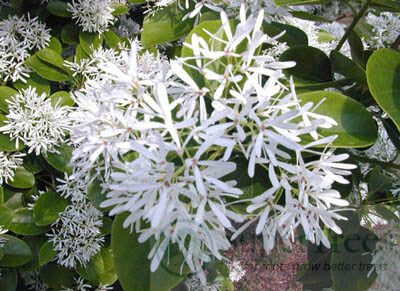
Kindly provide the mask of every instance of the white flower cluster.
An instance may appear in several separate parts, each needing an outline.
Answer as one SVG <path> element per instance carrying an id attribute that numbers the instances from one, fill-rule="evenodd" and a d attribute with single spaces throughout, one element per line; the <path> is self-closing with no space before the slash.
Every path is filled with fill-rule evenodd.
<path id="1" fill-rule="evenodd" d="M 22 165 L 23 162 L 22 157 L 26 155 L 22 153 L 17 153 L 9 154 L 2 151 L 0 151 L 0 186 L 3 182 L 7 183 L 9 181 L 13 181 L 13 176 L 14 178 L 15 170 Z"/>
<path id="2" fill-rule="evenodd" d="M 21 271 L 19 273 L 25 285 L 28 289 L 28 290 L 41 291 L 45 291 L 49 289 L 49 286 L 41 280 L 39 270 L 35 270 L 33 271 L 29 271 L 25 272 Z"/>
<path id="3" fill-rule="evenodd" d="M 63 212 L 59 214 L 59 218 L 53 225 L 49 241 L 53 243 L 55 252 L 57 250 L 57 264 L 71 268 L 81 265 L 85 265 L 90 259 L 94 255 L 99 252 L 104 241 L 104 237 L 101 234 L 100 229 L 102 226 L 102 213 L 94 207 L 91 203 L 86 200 L 87 187 L 83 180 L 67 177 L 66 181 L 58 186 L 57 190 L 63 198 L 68 198 L 72 201 Z"/>
<path id="4" fill-rule="evenodd" d="M 372 254 L 373 258 L 371 262 L 373 266 L 368 275 L 369 277 L 374 271 L 378 274 L 375 284 L 376 290 L 388 291 L 391 290 L 397 290 L 400 285 L 400 275 L 398 271 L 400 267 L 400 229 L 398 223 L 391 221 L 390 223 L 375 230 L 375 232 L 379 239 Z"/>
<path id="5" fill-rule="evenodd" d="M 14 82 L 20 80 L 25 82 L 27 77 L 29 76 L 30 69 L 24 64 L 25 60 L 30 56 L 33 50 L 37 50 L 46 47 L 50 40 L 50 29 L 46 29 L 45 25 L 39 22 L 37 16 L 31 19 L 29 13 L 27 17 L 10 16 L 6 19 L 0 21 L 0 78 L 4 81 L 10 80 Z"/>
<path id="6" fill-rule="evenodd" d="M 76 19 L 76 23 L 81 26 L 83 31 L 98 33 L 101 33 L 107 30 L 107 28 L 115 22 L 115 19 L 113 15 L 114 10 L 111 5 L 117 1 L 113 0 L 72 0 L 72 3 L 68 3 L 69 9 L 72 14 L 72 19 Z"/>
<path id="7" fill-rule="evenodd" d="M 0 127 L 0 131 L 10 135 L 11 139 L 15 139 L 17 149 L 20 141 L 29 147 L 28 153 L 35 152 L 37 156 L 41 153 L 56 152 L 56 146 L 65 141 L 66 132 L 69 128 L 69 121 L 67 117 L 69 112 L 69 107 L 65 106 L 59 107 L 58 105 L 52 106 L 50 99 L 45 92 L 40 95 L 36 92 L 36 88 L 30 86 L 26 89 L 24 89 L 19 93 L 7 100 L 9 113 L 6 115 L 7 119 L 4 126 Z"/>
<path id="8" fill-rule="evenodd" d="M 381 48 L 384 47 L 390 47 L 391 43 L 392 45 L 396 39 L 400 34 L 400 13 L 383 12 L 378 15 L 372 14 L 374 13 L 369 13 L 366 18 L 366 22 L 372 26 L 372 30 L 374 34 L 370 39 L 366 40 L 367 44 L 371 47 Z"/>
<path id="9" fill-rule="evenodd" d="M 336 136 L 322 137 L 316 132 L 319 127 L 328 128 L 336 124 L 333 119 L 314 113 L 318 105 L 310 103 L 302 104 L 295 92 L 292 80 L 290 92 L 281 82 L 285 78 L 281 69 L 293 66 L 293 62 L 279 62 L 259 51 L 262 44 L 276 41 L 262 32 L 261 27 L 264 20 L 264 10 L 247 18 L 245 6 L 241 6 L 238 26 L 232 31 L 227 15 L 221 11 L 221 28 L 215 32 L 205 31 L 208 40 L 194 33 L 184 46 L 190 56 L 176 60 L 168 61 L 140 52 L 137 43 L 133 41 L 130 53 L 122 49 L 121 56 L 124 64 L 111 62 L 99 65 L 104 75 L 96 81 L 88 81 L 84 89 L 74 93 L 78 109 L 69 116 L 74 120 L 70 138 L 76 146 L 72 160 L 75 176 L 80 177 L 87 183 L 100 179 L 107 196 L 101 207 L 113 206 L 110 215 L 127 211 L 131 213 L 124 222 L 124 227 L 134 227 L 139 234 L 139 243 L 154 237 L 156 241 L 149 255 L 152 271 L 157 269 L 170 243 L 176 243 L 184 255 L 186 264 L 206 283 L 202 265 L 213 257 L 221 259 L 220 251 L 231 247 L 224 229 L 234 229 L 230 221 L 243 222 L 246 217 L 229 209 L 228 199 L 238 199 L 242 193 L 232 175 L 237 167 L 232 157 L 242 156 L 248 161 L 247 174 L 254 178 L 257 168 L 264 168 L 271 185 L 265 192 L 250 201 L 248 210 L 258 223 L 257 233 L 264 233 L 266 251 L 271 250 L 276 232 L 286 238 L 293 234 L 295 228 L 301 224 L 310 241 L 330 245 L 320 225 L 322 223 L 336 232 L 342 232 L 333 219 L 343 219 L 334 207 L 348 205 L 332 187 L 333 182 L 348 183 L 344 178 L 354 166 L 342 162 L 348 155 L 335 155 L 331 149 L 317 150 L 312 148 L 330 144 Z M 200 78 L 196 81 L 188 74 L 187 69 Z M 313 160 L 306 159 L 311 154 L 318 156 Z M 281 197 L 285 200 L 283 205 L 277 204 Z M 301 141 L 307 137 L 310 142 Z"/>
<path id="10" fill-rule="evenodd" d="M 244 276 L 246 273 L 246 272 L 243 268 L 240 263 L 240 261 L 234 261 L 230 263 L 228 263 L 229 273 L 229 278 L 232 282 L 236 282 L 241 280 Z"/>
<path id="11" fill-rule="evenodd" d="M 195 275 L 192 275 L 188 277 L 187 278 L 184 283 L 185 283 L 185 287 L 187 288 L 187 291 L 221 291 L 223 286 L 223 278 L 219 276 L 216 277 L 213 282 L 207 282 L 207 284 L 203 284 L 199 278 L 199 277 Z"/>

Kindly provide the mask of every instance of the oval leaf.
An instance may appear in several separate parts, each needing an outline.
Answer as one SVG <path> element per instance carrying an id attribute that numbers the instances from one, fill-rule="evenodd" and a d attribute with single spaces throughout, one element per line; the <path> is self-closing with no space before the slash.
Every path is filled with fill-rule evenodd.
<path id="1" fill-rule="evenodd" d="M 53 288 L 58 289 L 63 289 L 71 287 L 75 284 L 74 278 L 75 274 L 73 271 L 63 267 L 56 264 L 47 264 L 40 269 L 40 276 L 43 281 L 48 285 Z"/>
<path id="2" fill-rule="evenodd" d="M 367 63 L 367 78 L 369 89 L 374 98 L 379 105 L 389 116 L 400 130 L 400 52 L 390 49 L 380 49 L 372 54 Z"/>
<path id="3" fill-rule="evenodd" d="M 14 179 L 13 181 L 9 181 L 7 184 L 16 188 L 26 189 L 31 188 L 34 186 L 35 182 L 35 178 L 33 174 L 24 168 L 20 167 L 15 170 Z"/>
<path id="4" fill-rule="evenodd" d="M 299 94 L 298 97 L 302 104 L 309 102 L 313 102 L 316 106 L 322 99 L 326 100 L 316 109 L 316 113 L 328 116 L 334 119 L 339 124 L 328 129 L 320 129 L 318 132 L 323 136 L 338 135 L 338 138 L 334 141 L 332 146 L 345 148 L 346 147 L 356 148 L 359 147 L 365 147 L 373 144 L 377 137 L 377 127 L 370 113 L 361 104 L 354 100 L 339 93 L 326 91 L 316 91 L 312 92 Z"/>
<path id="5" fill-rule="evenodd" d="M 62 172 L 72 173 L 71 172 L 72 168 L 69 165 L 72 155 L 72 147 L 66 144 L 61 144 L 61 146 L 56 148 L 56 150 L 60 153 L 47 153 L 47 156 L 44 157 L 49 164 L 56 169 Z"/>
<path id="6" fill-rule="evenodd" d="M 68 204 L 68 200 L 62 197 L 57 193 L 53 191 L 49 191 L 40 195 L 37 201 L 35 202 L 33 210 L 33 216 L 35 221 L 35 225 L 42 226 L 48 225 L 55 222 L 59 218 L 59 213 L 64 211 Z"/>
<path id="7" fill-rule="evenodd" d="M 10 100 L 12 96 L 15 96 L 18 92 L 12 88 L 5 86 L 0 86 L 0 110 L 1 110 L 6 113 L 8 113 L 8 104 L 7 100 Z"/>
<path id="8" fill-rule="evenodd" d="M 54 106 L 58 105 L 59 107 L 62 106 L 73 106 L 75 103 L 71 97 L 70 98 L 70 93 L 66 91 L 58 91 L 50 96 L 52 106 Z"/>
<path id="9" fill-rule="evenodd" d="M 31 261 L 33 257 L 32 258 L 32 253 L 30 248 L 24 241 L 20 239 L 10 235 L 5 234 L 0 236 L 1 237 L 7 239 L 3 247 L 4 256 L 0 262 L 0 267 L 14 267 L 23 265 Z"/>
<path id="10" fill-rule="evenodd" d="M 366 84 L 366 75 L 365 71 L 361 66 L 354 62 L 349 58 L 338 52 L 334 50 L 330 53 L 330 58 L 334 72 L 336 72 L 348 78 L 352 79 L 356 82 L 360 84 Z"/>
<path id="11" fill-rule="evenodd" d="M 36 235 L 41 234 L 47 232 L 49 228 L 47 227 L 40 227 L 35 224 L 35 221 L 33 217 L 33 210 L 26 208 L 20 208 L 15 211 L 13 218 L 9 227 L 9 229 L 15 233 L 25 235 Z"/>
<path id="12" fill-rule="evenodd" d="M 54 259 L 58 252 L 53 249 L 53 243 L 49 242 L 45 242 L 41 247 L 39 253 L 39 266 L 42 266 L 50 262 Z"/>

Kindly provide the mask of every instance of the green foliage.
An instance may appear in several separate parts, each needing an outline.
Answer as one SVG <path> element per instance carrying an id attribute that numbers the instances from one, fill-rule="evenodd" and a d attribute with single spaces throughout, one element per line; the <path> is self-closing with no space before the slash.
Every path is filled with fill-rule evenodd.
<path id="1" fill-rule="evenodd" d="M 48 192 L 41 194 L 38 199 L 35 203 L 33 210 L 33 215 L 35 224 L 39 226 L 43 226 L 51 224 L 55 222 L 58 218 L 59 213 L 64 211 L 68 204 L 68 200 L 62 197 L 57 193 L 53 191 L 48 191 Z"/>
<path id="2" fill-rule="evenodd" d="M 372 54 L 372 55 L 369 59 L 367 65 L 367 77 L 369 89 L 374 98 L 379 105 L 389 116 L 400 130 L 400 101 L 399 97 L 400 93 L 400 52 L 389 49 L 381 49 Z"/>

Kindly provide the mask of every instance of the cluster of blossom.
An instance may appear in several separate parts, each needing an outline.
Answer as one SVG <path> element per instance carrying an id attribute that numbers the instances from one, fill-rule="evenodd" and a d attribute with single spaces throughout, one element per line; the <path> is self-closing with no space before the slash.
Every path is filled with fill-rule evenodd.
<path id="1" fill-rule="evenodd" d="M 354 166 L 342 162 L 348 155 L 334 155 L 332 149 L 316 150 L 312 148 L 331 144 L 336 136 L 322 137 L 316 132 L 319 127 L 328 128 L 336 124 L 333 119 L 314 113 L 318 105 L 310 103 L 302 104 L 296 95 L 292 80 L 290 91 L 281 83 L 284 78 L 282 69 L 293 66 L 294 62 L 278 62 L 258 49 L 265 43 L 274 43 L 279 36 L 271 38 L 261 31 L 265 10 L 246 16 L 246 8 L 242 4 L 239 15 L 239 22 L 234 32 L 230 26 L 227 14 L 221 10 L 221 28 L 216 32 L 205 31 L 209 40 L 193 34 L 190 41 L 183 44 L 191 56 L 169 61 L 141 52 L 137 42 L 132 43 L 130 52 L 122 49 L 121 58 L 125 64 L 110 62 L 99 65 L 104 74 L 97 80 L 88 80 L 84 89 L 73 94 L 78 108 L 70 116 L 74 122 L 71 133 L 71 140 L 76 145 L 72 160 L 76 174 L 86 182 L 100 179 L 107 198 L 100 206 L 111 207 L 110 216 L 126 211 L 131 212 L 122 226 L 134 227 L 139 234 L 139 243 L 154 237 L 156 242 L 149 255 L 152 271 L 157 269 L 170 243 L 177 243 L 189 267 L 205 283 L 205 276 L 201 266 L 213 256 L 221 260 L 220 251 L 231 247 L 224 229 L 234 230 L 231 221 L 243 222 L 246 217 L 229 209 L 227 199 L 239 199 L 243 191 L 235 187 L 236 181 L 223 178 L 236 171 L 236 164 L 229 159 L 240 155 L 248 160 L 248 176 L 253 177 L 257 167 L 265 168 L 272 186 L 259 196 L 251 200 L 247 211 L 257 218 L 245 224 L 237 234 L 253 221 L 258 221 L 257 233 L 263 233 L 267 252 L 272 249 L 276 232 L 287 239 L 298 225 L 302 225 L 310 241 L 330 245 L 319 223 L 337 232 L 342 232 L 333 219 L 344 219 L 335 207 L 348 205 L 332 187 L 333 182 L 348 183 L 344 178 Z M 305 160 L 302 156 L 311 154 L 320 157 L 312 161 Z M 195 82 L 186 70 L 198 75 L 202 81 Z M 282 194 L 285 198 L 285 205 L 276 204 Z M 304 144 L 303 136 L 313 141 Z"/>
<path id="2" fill-rule="evenodd" d="M 116 19 L 113 14 L 114 10 L 112 4 L 119 2 L 115 0 L 72 0 L 72 3 L 68 3 L 68 9 L 72 14 L 72 19 L 76 19 L 76 23 L 81 26 L 83 31 L 98 33 L 101 33 L 107 30 L 109 26 L 113 24 Z"/>
<path id="3" fill-rule="evenodd" d="M 233 261 L 227 265 L 229 269 L 229 279 L 233 282 L 237 282 L 241 280 L 244 276 L 246 273 L 246 272 L 243 268 L 240 263 L 240 261 Z"/>
<path id="4" fill-rule="evenodd" d="M 86 200 L 87 187 L 85 182 L 78 178 L 66 176 L 66 181 L 61 181 L 62 183 L 56 188 L 63 198 L 68 198 L 72 201 L 63 212 L 59 214 L 59 218 L 52 226 L 52 232 L 50 235 L 49 241 L 53 243 L 55 252 L 57 250 L 57 263 L 68 268 L 73 268 L 79 265 L 86 265 L 90 258 L 99 252 L 104 242 L 104 238 L 99 230 L 103 226 L 102 219 L 102 213 L 93 206 L 90 202 Z"/>
<path id="5" fill-rule="evenodd" d="M 369 39 L 364 39 L 370 47 L 380 48 L 385 47 L 390 47 L 394 43 L 396 39 L 400 34 L 400 13 L 383 12 L 377 15 L 371 12 L 366 16 L 366 22 L 372 26 L 373 36 Z"/>
<path id="6" fill-rule="evenodd" d="M 375 286 L 376 290 L 397 290 L 400 283 L 400 276 L 398 272 L 400 265 L 400 230 L 398 222 L 391 221 L 390 223 L 374 230 L 379 239 L 372 254 L 373 258 L 371 262 L 373 266 L 368 275 L 369 276 L 374 272 L 376 272 L 378 276 L 375 282 Z"/>
<path id="7" fill-rule="evenodd" d="M 4 183 L 3 182 L 7 183 L 9 181 L 13 181 L 14 174 L 16 169 L 21 166 L 23 162 L 22 157 L 26 155 L 23 153 L 12 153 L 12 154 L 1 151 L 0 152 L 0 184 Z"/>
<path id="8" fill-rule="evenodd" d="M 57 152 L 56 146 L 65 141 L 66 134 L 69 129 L 69 121 L 67 117 L 69 112 L 69 107 L 65 106 L 59 107 L 57 103 L 52 107 L 51 100 L 46 93 L 38 94 L 35 87 L 30 86 L 26 89 L 22 89 L 19 93 L 7 100 L 9 113 L 6 115 L 7 119 L 4 126 L 0 127 L 0 131 L 10 135 L 11 139 L 15 139 L 17 149 L 20 141 L 29 147 L 28 153 L 35 152 L 37 156 L 41 153 L 53 152 Z"/>
<path id="9" fill-rule="evenodd" d="M 187 291 L 218 291 L 222 290 L 223 286 L 223 279 L 221 276 L 217 276 L 214 280 L 213 282 L 208 282 L 205 284 L 201 282 L 198 276 L 194 275 L 189 275 L 191 276 L 188 276 L 184 283 L 185 283 L 185 287 L 187 288 Z"/>
<path id="10" fill-rule="evenodd" d="M 219 1 L 209 0 L 156 0 L 153 6 L 150 6 L 147 12 L 154 13 L 158 10 L 170 5 L 176 3 L 178 8 L 182 10 L 191 10 L 184 17 L 184 19 L 196 17 L 198 19 L 201 15 L 203 9 L 207 9 L 218 12 L 227 11 L 233 15 L 237 15 L 237 12 L 242 5 L 246 5 L 250 10 L 250 14 L 257 14 L 261 10 L 263 10 L 265 14 L 265 20 L 269 22 L 275 19 L 280 19 L 281 17 L 290 15 L 286 8 L 278 7 L 273 0 L 223 0 Z"/>
<path id="11" fill-rule="evenodd" d="M 44 24 L 40 23 L 37 17 L 31 18 L 29 14 L 26 16 L 24 15 L 20 17 L 16 16 L 10 16 L 6 19 L 0 21 L 0 78 L 4 81 L 10 80 L 14 82 L 18 80 L 25 81 L 29 74 L 30 70 L 24 63 L 27 58 L 31 55 L 32 51 L 46 47 L 50 40 L 50 36 L 49 31 Z"/>
<path id="12" fill-rule="evenodd" d="M 41 280 L 39 270 L 33 270 L 35 271 L 31 271 L 23 272 L 24 271 L 19 272 L 20 276 L 24 282 L 26 287 L 30 290 L 39 291 L 45 291 L 49 289 L 49 286 Z"/>

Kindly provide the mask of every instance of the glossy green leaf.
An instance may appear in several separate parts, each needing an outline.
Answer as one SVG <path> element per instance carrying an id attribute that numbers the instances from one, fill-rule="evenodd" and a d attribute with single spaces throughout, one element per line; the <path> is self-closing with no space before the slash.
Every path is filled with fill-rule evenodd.
<path id="1" fill-rule="evenodd" d="M 66 44 L 73 45 L 77 44 L 79 40 L 79 27 L 73 23 L 71 23 L 64 26 L 63 27 L 61 31 L 61 41 Z"/>
<path id="2" fill-rule="evenodd" d="M 59 68 L 59 69 L 64 70 L 64 61 L 60 54 L 53 50 L 49 48 L 45 48 L 36 52 L 35 55 L 41 60 L 48 63 L 53 65 Z"/>
<path id="3" fill-rule="evenodd" d="M 333 73 L 331 67 L 330 61 L 328 57 L 325 53 L 318 49 L 313 47 L 307 46 L 297 46 L 289 49 L 282 53 L 280 57 L 280 61 L 294 61 L 297 63 L 294 67 L 283 70 L 288 77 L 293 75 L 295 82 L 297 78 L 303 81 L 314 83 L 319 83 L 328 82 L 333 80 Z"/>
<path id="4" fill-rule="evenodd" d="M 58 252 L 53 249 L 53 243 L 51 242 L 45 242 L 41 247 L 39 253 L 39 265 L 42 266 L 50 262 L 56 257 L 57 253 Z"/>
<path id="5" fill-rule="evenodd" d="M 19 93 L 15 89 L 5 86 L 0 86 L 0 110 L 1 110 L 6 113 L 8 113 L 8 104 L 7 100 L 11 100 L 11 96 L 12 97 Z"/>
<path id="6" fill-rule="evenodd" d="M 72 11 L 71 13 L 68 9 L 68 4 L 65 2 L 56 0 L 48 3 L 46 8 L 51 14 L 62 17 L 72 17 Z"/>
<path id="7" fill-rule="evenodd" d="M 58 54 L 61 55 L 62 51 L 62 46 L 60 42 L 55 36 L 51 37 L 50 41 L 47 48 L 48 48 L 54 51 Z"/>
<path id="8" fill-rule="evenodd" d="M 101 251 L 91 258 L 91 260 L 87 263 L 85 267 L 79 266 L 75 269 L 80 276 L 97 285 L 101 284 L 106 285 L 113 284 L 118 278 L 113 268 L 113 259 L 111 249 L 110 247 L 106 247 L 101 249 Z"/>
<path id="9" fill-rule="evenodd" d="M 400 52 L 390 49 L 379 49 L 369 58 L 367 65 L 367 78 L 369 89 L 374 98 L 379 105 L 389 116 L 400 130 Z"/>
<path id="10" fill-rule="evenodd" d="M 9 136 L 10 135 L 0 133 L 0 151 L 12 152 L 20 150 L 26 147 L 25 146 L 22 142 L 19 142 L 18 147 L 16 147 L 16 143 L 15 140 L 11 140 Z M 7 120 L 6 116 L 0 113 L 0 126 L 4 126 L 6 124 L 5 121 Z"/>
<path id="11" fill-rule="evenodd" d="M 311 13 L 304 11 L 298 11 L 294 10 L 296 11 L 290 11 L 291 15 L 296 18 L 318 22 L 326 22 L 331 23 L 332 21 L 331 19 L 324 17 Z"/>
<path id="12" fill-rule="evenodd" d="M 109 48 L 117 49 L 118 48 L 118 44 L 122 41 L 121 40 L 117 34 L 110 29 L 103 33 L 104 37 L 104 39 Z"/>
<path id="13" fill-rule="evenodd" d="M 265 22 L 263 24 L 263 29 L 266 34 L 273 37 L 285 31 L 285 32 L 281 37 L 277 39 L 280 42 L 286 42 L 289 47 L 302 45 L 303 46 L 308 46 L 308 38 L 306 34 L 300 29 L 294 26 L 277 22 L 273 22 L 269 23 Z"/>
<path id="14" fill-rule="evenodd" d="M 13 210 L 9 208 L 4 205 L 0 205 L 0 227 L 3 229 L 8 229 L 11 222 L 13 218 L 14 214 Z"/>
<path id="15" fill-rule="evenodd" d="M 78 45 L 76 49 L 75 58 L 76 56 L 76 61 L 79 62 L 83 59 L 85 59 L 89 58 L 89 56 L 84 50 L 81 45 Z"/>
<path id="16" fill-rule="evenodd" d="M 26 208 L 18 208 L 14 213 L 14 214 L 13 218 L 9 227 L 9 229 L 15 233 L 25 235 L 36 235 L 41 234 L 47 232 L 49 228 L 47 227 L 40 227 L 35 224 L 35 220 L 33 216 L 33 210 Z"/>
<path id="17" fill-rule="evenodd" d="M 15 291 L 17 287 L 18 277 L 18 275 L 16 269 L 3 269 L 1 270 L 0 285 L 0 290 L 9 291 Z"/>
<path id="18" fill-rule="evenodd" d="M 96 179 L 91 184 L 88 188 L 88 197 L 92 204 L 99 210 L 103 212 L 107 212 L 113 208 L 111 207 L 104 208 L 99 205 L 105 200 L 106 200 L 106 194 L 103 190 L 101 186 L 102 182 Z"/>
<path id="19" fill-rule="evenodd" d="M 358 102 L 337 92 L 321 91 L 316 91 L 312 92 L 299 94 L 298 97 L 302 104 L 309 102 L 313 102 L 314 105 L 318 104 L 321 100 L 326 99 L 318 107 L 315 112 L 332 118 L 339 124 L 328 129 L 321 129 L 317 131 L 323 136 L 338 135 L 332 145 L 334 147 L 349 147 L 354 148 L 361 147 L 365 147 L 373 144 L 377 137 L 377 127 L 370 113 Z"/>
<path id="20" fill-rule="evenodd" d="M 355 31 L 352 31 L 349 36 L 347 40 L 350 46 L 350 50 L 353 61 L 354 61 L 365 68 L 364 57 L 364 47 L 360 37 L 359 36 Z"/>
<path id="21" fill-rule="evenodd" d="M 79 34 L 80 45 L 86 54 L 91 55 L 91 54 L 93 50 L 98 48 L 102 45 L 103 41 L 103 36 L 95 33 L 83 32 L 82 30 Z"/>
<path id="22" fill-rule="evenodd" d="M 39 264 L 39 253 L 42 246 L 45 242 L 46 242 L 47 238 L 46 236 L 26 236 L 22 239 L 27 243 L 31 250 L 32 254 L 32 261 L 25 265 L 21 267 L 21 271 L 26 272 L 33 271 L 39 269 L 40 265 Z"/>
<path id="23" fill-rule="evenodd" d="M 179 271 L 184 258 L 180 253 L 170 254 L 169 265 L 167 265 L 167 260 L 163 260 L 156 272 L 152 273 L 150 270 L 150 261 L 147 257 L 151 249 L 150 240 L 143 243 L 137 242 L 138 235 L 133 229 L 131 234 L 129 228 L 123 228 L 123 223 L 128 214 L 124 213 L 116 216 L 113 223 L 111 241 L 112 250 L 114 258 L 114 266 L 120 282 L 124 290 L 146 291 L 150 290 L 155 291 L 164 291 L 174 287 L 184 278 L 188 271 L 187 268 L 183 268 L 184 275 L 180 275 Z"/>
<path id="24" fill-rule="evenodd" d="M 147 3 L 147 0 L 128 0 L 128 3 L 136 4 L 140 4 Z"/>
<path id="25" fill-rule="evenodd" d="M 41 194 L 36 202 L 35 202 L 33 210 L 33 215 L 35 222 L 35 224 L 39 226 L 43 226 L 51 224 L 55 222 L 59 218 L 59 213 L 64 211 L 68 204 L 68 200 L 62 197 L 57 193 L 53 191 L 48 191 L 48 192 Z"/>
<path id="26" fill-rule="evenodd" d="M 32 253 L 30 247 L 22 240 L 16 237 L 4 234 L 0 236 L 1 237 L 6 239 L 5 245 L 4 243 L 3 249 L 4 257 L 0 261 L 0 267 L 14 267 L 23 265 L 31 261 L 33 257 L 32 258 Z"/>
<path id="27" fill-rule="evenodd" d="M 29 188 L 33 187 L 35 183 L 35 178 L 33 174 L 24 168 L 20 167 L 15 170 L 14 178 L 13 181 L 8 181 L 7 184 L 16 188 L 26 189 Z"/>
<path id="28" fill-rule="evenodd" d="M 47 80 L 54 81 L 68 81 L 70 78 L 67 72 L 64 70 L 45 61 L 44 61 L 37 56 L 33 55 L 24 62 L 30 67 L 38 74 L 43 78 Z"/>
<path id="29" fill-rule="evenodd" d="M 43 281 L 49 286 L 56 289 L 63 289 L 72 287 L 75 283 L 74 279 L 75 273 L 71 270 L 63 267 L 59 265 L 50 263 L 51 264 L 44 265 L 40 270 L 40 276 Z"/>
<path id="30" fill-rule="evenodd" d="M 65 91 L 58 91 L 50 96 L 52 106 L 58 105 L 58 107 L 65 106 L 73 106 L 75 103 L 73 99 L 71 97 L 69 92 Z"/>
<path id="31" fill-rule="evenodd" d="M 72 169 L 72 168 L 69 164 L 72 157 L 72 152 L 73 148 L 70 146 L 62 142 L 61 146 L 60 146 L 55 149 L 60 153 L 47 153 L 47 156 L 43 156 L 49 164 L 56 169 L 62 172 L 71 173 Z"/>
<path id="32" fill-rule="evenodd" d="M 274 3 L 278 6 L 298 5 L 318 4 L 326 2 L 329 2 L 329 0 L 274 0 Z"/>
<path id="33" fill-rule="evenodd" d="M 4 191 L 5 201 L 3 204 L 5 206 L 9 208 L 14 210 L 24 207 L 23 202 L 23 193 L 19 192 L 14 192 L 10 190 L 7 189 Z"/>
<path id="34" fill-rule="evenodd" d="M 358 232 L 353 232 L 352 236 L 345 240 L 343 244 L 338 244 L 337 251 L 332 253 L 331 262 L 330 266 L 337 266 L 335 271 L 332 267 L 331 273 L 334 290 L 347 291 L 353 291 L 355 290 L 360 291 L 369 290 L 376 278 L 376 273 L 374 272 L 368 277 L 369 270 L 367 269 L 367 265 L 371 263 L 372 257 L 370 254 L 366 253 L 367 250 L 373 250 L 376 242 L 373 238 L 374 234 L 362 226 Z M 341 263 L 342 268 L 338 268 Z"/>
<path id="35" fill-rule="evenodd" d="M 43 170 L 40 160 L 41 158 L 33 153 L 32 153 L 23 157 L 23 162 L 24 168 L 31 172 L 31 173 L 35 175 Z"/>
<path id="36" fill-rule="evenodd" d="M 173 41 L 181 38 L 190 32 L 193 27 L 195 19 L 193 18 L 188 18 L 182 22 L 182 18 L 189 12 L 186 10 L 181 10 L 174 4 L 171 5 L 159 10 L 154 16 L 148 15 L 145 19 L 143 23 L 143 31 L 141 35 L 142 44 L 146 48 L 159 44 Z"/>
<path id="37" fill-rule="evenodd" d="M 352 79 L 356 82 L 360 84 L 366 84 L 367 80 L 366 79 L 366 75 L 365 71 L 361 66 L 354 62 L 350 59 L 342 54 L 334 50 L 330 53 L 330 58 L 332 66 L 334 72 L 338 73 L 348 78 Z"/>
<path id="38" fill-rule="evenodd" d="M 45 79 L 41 77 L 36 73 L 35 72 L 31 72 L 29 78 L 24 82 L 20 81 L 14 82 L 13 86 L 19 90 L 26 89 L 30 86 L 36 88 L 36 92 L 39 94 L 46 93 L 48 96 L 50 93 L 50 82 Z"/>
<path id="39" fill-rule="evenodd" d="M 128 12 L 129 12 L 129 7 L 121 3 L 113 3 L 111 6 L 111 7 L 113 10 L 112 14 L 115 16 L 117 16 L 125 14 Z"/>

